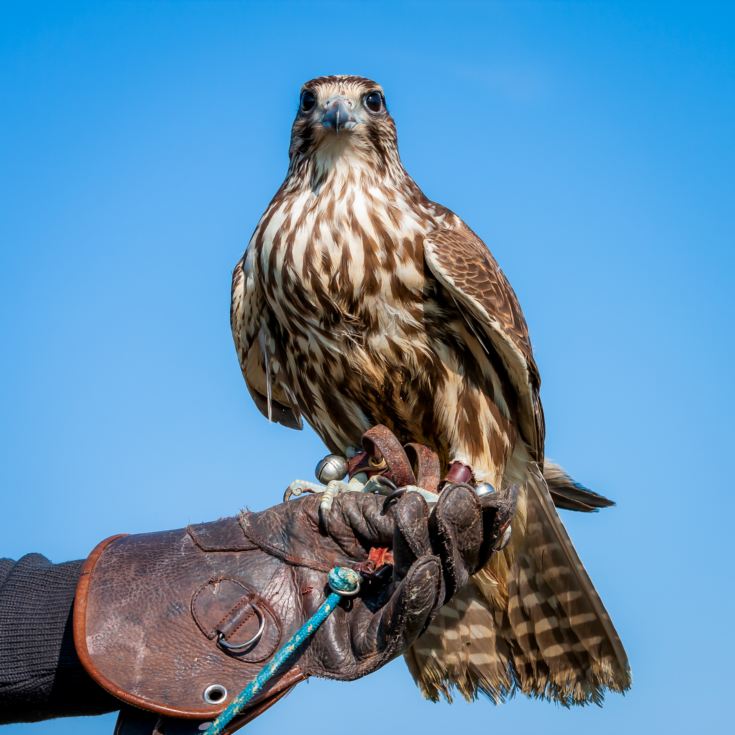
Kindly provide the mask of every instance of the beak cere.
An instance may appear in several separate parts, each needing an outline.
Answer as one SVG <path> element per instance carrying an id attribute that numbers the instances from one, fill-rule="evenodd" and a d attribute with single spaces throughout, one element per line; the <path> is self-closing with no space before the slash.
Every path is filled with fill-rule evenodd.
<path id="1" fill-rule="evenodd" d="M 347 98 L 342 96 L 335 96 L 326 101 L 324 106 L 324 110 L 321 121 L 323 126 L 336 132 L 347 130 L 354 128 L 357 123 L 357 121 L 353 113 L 353 102 Z"/>

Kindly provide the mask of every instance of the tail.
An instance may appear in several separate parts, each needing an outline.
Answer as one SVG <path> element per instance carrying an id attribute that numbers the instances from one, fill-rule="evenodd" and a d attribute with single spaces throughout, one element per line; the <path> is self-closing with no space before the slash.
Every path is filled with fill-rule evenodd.
<path id="1" fill-rule="evenodd" d="M 492 610 L 477 588 L 471 583 L 456 594 L 450 603 L 442 608 L 426 631 L 404 656 L 411 674 L 425 697 L 437 702 L 442 696 L 451 703 L 455 688 L 468 701 L 476 699 L 479 693 L 485 693 L 494 703 L 499 703 L 512 693 L 516 685 L 512 671 L 509 641 L 501 633 L 495 622 Z"/>
<path id="2" fill-rule="evenodd" d="M 574 480 L 558 465 L 546 459 L 544 463 L 543 475 L 555 506 L 563 509 L 584 512 L 595 512 L 600 509 L 616 505 L 613 501 L 587 488 Z"/>
<path id="3" fill-rule="evenodd" d="M 441 610 L 429 628 L 406 656 L 408 667 L 425 696 L 434 701 L 443 696 L 450 700 L 455 687 L 466 699 L 475 699 L 481 692 L 497 703 L 518 690 L 528 695 L 553 700 L 565 705 L 602 702 L 604 690 L 625 691 L 631 682 L 627 658 L 618 635 L 557 514 L 544 479 L 538 472 L 527 478 L 525 517 L 521 510 L 513 524 L 513 542 L 476 576 L 460 595 Z"/>

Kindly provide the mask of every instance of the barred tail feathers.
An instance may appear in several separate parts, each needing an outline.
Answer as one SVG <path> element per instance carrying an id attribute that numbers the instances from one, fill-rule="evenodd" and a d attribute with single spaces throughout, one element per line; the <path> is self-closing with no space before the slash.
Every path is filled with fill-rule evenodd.
<path id="1" fill-rule="evenodd" d="M 510 650 L 505 639 L 501 637 L 491 609 L 472 582 L 456 594 L 454 598 L 438 612 L 437 616 L 422 636 L 404 656 L 410 672 L 424 696 L 433 701 L 439 701 L 442 697 L 451 703 L 455 690 L 468 700 L 476 699 L 481 692 L 486 695 L 495 703 L 502 702 L 511 692 L 514 686 L 511 668 Z"/>
<path id="2" fill-rule="evenodd" d="M 630 672 L 626 654 L 615 628 L 576 551 L 555 509 L 545 482 L 538 470 L 528 474 L 526 505 L 527 517 L 526 535 L 518 552 L 508 584 L 507 624 L 518 654 L 514 658 L 519 689 L 528 695 L 551 698 L 565 705 L 602 701 L 605 688 L 622 692 L 630 687 Z"/>
<path id="3" fill-rule="evenodd" d="M 525 497 L 514 525 L 514 542 L 484 569 L 440 613 L 406 656 L 408 667 L 425 696 L 436 701 L 442 696 L 450 700 L 454 688 L 469 700 L 484 692 L 496 704 L 518 690 L 530 696 L 545 698 L 567 705 L 602 702 L 605 688 L 622 692 L 631 685 L 627 658 L 615 629 L 558 516 L 543 478 L 538 473 L 527 476 Z"/>

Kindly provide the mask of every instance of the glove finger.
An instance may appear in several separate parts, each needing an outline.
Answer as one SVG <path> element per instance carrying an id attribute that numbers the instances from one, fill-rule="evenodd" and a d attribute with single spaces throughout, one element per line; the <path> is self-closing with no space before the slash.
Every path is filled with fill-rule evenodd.
<path id="1" fill-rule="evenodd" d="M 372 668 L 377 668 L 406 650 L 426 628 L 432 614 L 443 602 L 443 576 L 440 562 L 437 557 L 427 555 L 417 560 L 410 568 L 405 577 L 397 586 L 387 601 L 364 628 L 358 622 L 357 629 L 363 628 L 364 633 L 356 643 L 358 656 L 378 652 L 379 655 Z M 367 607 L 362 610 L 367 614 Z"/>
<path id="2" fill-rule="evenodd" d="M 393 542 L 394 572 L 394 579 L 399 580 L 405 577 L 409 569 L 417 559 L 431 553 L 431 547 L 428 526 L 429 508 L 425 500 L 420 494 L 413 492 L 406 492 L 397 502 L 393 509 L 393 516 L 396 524 Z"/>
<path id="3" fill-rule="evenodd" d="M 395 528 L 395 524 L 392 513 L 384 513 L 384 499 L 379 496 L 354 492 L 348 492 L 335 497 L 331 511 L 327 515 L 324 528 L 325 532 L 345 548 L 358 541 L 365 550 L 371 547 L 388 547 L 392 544 Z"/>
<path id="4" fill-rule="evenodd" d="M 431 532 L 443 565 L 448 596 L 466 584 L 469 578 L 480 566 L 484 537 L 485 526 L 483 510 L 477 495 L 469 486 L 458 484 L 446 488 L 440 495 L 431 517 Z M 489 511 L 494 515 L 494 508 Z"/>

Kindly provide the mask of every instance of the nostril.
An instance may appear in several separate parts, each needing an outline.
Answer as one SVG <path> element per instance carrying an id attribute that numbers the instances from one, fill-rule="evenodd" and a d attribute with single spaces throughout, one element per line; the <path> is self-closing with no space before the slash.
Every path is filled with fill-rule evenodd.
<path id="1" fill-rule="evenodd" d="M 346 107 L 350 109 L 354 108 L 354 102 L 346 97 L 334 97 L 327 100 L 324 105 L 325 109 L 330 109 L 339 106 Z"/>

